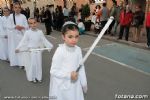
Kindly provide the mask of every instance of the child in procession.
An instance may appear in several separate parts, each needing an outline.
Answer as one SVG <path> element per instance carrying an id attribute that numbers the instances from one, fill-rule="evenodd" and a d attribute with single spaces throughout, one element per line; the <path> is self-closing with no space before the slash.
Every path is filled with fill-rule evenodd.
<path id="1" fill-rule="evenodd" d="M 42 31 L 37 28 L 38 24 L 36 20 L 37 19 L 31 18 L 29 18 L 28 21 L 30 28 L 30 29 L 25 32 L 25 34 L 23 38 L 17 47 L 15 51 L 17 53 L 21 52 L 26 51 L 24 56 L 26 59 L 24 63 L 26 72 L 27 80 L 29 81 L 38 82 L 36 81 L 41 82 L 42 80 L 42 51 L 30 51 L 28 50 L 34 49 L 45 48 L 43 47 L 50 48 L 50 50 L 53 46 L 45 37 Z"/>
<path id="2" fill-rule="evenodd" d="M 4 30 L 3 20 L 1 16 L 0 19 L 0 60 L 7 60 L 8 58 L 8 53 L 7 49 L 8 51 L 7 46 L 8 42 L 7 41 L 7 35 L 5 31 Z"/>
<path id="3" fill-rule="evenodd" d="M 2 22 L 2 27 L 1 27 L 3 31 L 3 35 L 4 37 L 0 39 L 4 39 L 2 41 L 4 42 L 0 42 L 3 44 L 0 44 L 3 48 L 3 52 L 1 52 L 1 56 L 2 54 L 4 58 L 3 60 L 9 60 L 9 52 L 10 48 L 9 50 L 10 43 L 8 43 L 9 34 L 8 30 L 9 20 L 8 21 L 10 14 L 10 9 L 8 7 L 4 7 L 3 10 L 3 14 L 1 24 Z"/>
<path id="4" fill-rule="evenodd" d="M 59 46 L 55 52 L 53 57 L 52 59 L 52 63 L 50 71 L 50 81 L 49 96 L 49 100 L 53 100 L 54 98 L 57 100 L 84 100 L 84 93 L 88 92 L 87 91 L 87 82 L 85 70 L 84 65 L 83 65 L 79 71 L 80 72 L 76 72 L 76 70 L 79 66 L 80 63 L 82 59 L 82 55 L 81 48 L 76 45 L 78 41 L 79 37 L 79 31 L 78 26 L 74 23 L 70 21 L 64 23 L 62 30 L 62 37 L 64 41 L 64 43 L 59 45 Z"/>
<path id="5" fill-rule="evenodd" d="M 16 54 L 15 51 L 16 48 L 19 43 L 23 37 L 24 36 L 24 32 L 29 28 L 27 20 L 25 16 L 26 15 L 21 14 L 21 4 L 19 2 L 15 2 L 14 4 L 13 2 L 13 13 L 11 14 L 10 15 L 8 19 L 8 23 L 9 22 L 7 26 L 8 30 L 8 51 L 10 63 L 10 66 L 14 66 L 18 67 L 22 69 L 24 68 L 23 65 L 24 67 L 23 61 L 24 63 L 23 59 L 21 59 L 24 54 L 22 53 Z"/>

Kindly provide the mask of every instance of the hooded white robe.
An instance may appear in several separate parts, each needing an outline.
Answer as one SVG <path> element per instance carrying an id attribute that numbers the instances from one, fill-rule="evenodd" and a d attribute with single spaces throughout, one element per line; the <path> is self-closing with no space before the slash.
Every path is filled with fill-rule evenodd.
<path id="1" fill-rule="evenodd" d="M 34 30 L 30 29 L 26 31 L 24 36 L 20 43 L 19 44 L 16 49 L 19 49 L 21 51 L 25 51 L 31 49 L 35 49 L 47 47 L 48 48 L 52 48 L 53 46 L 45 37 L 42 31 L 38 29 Z M 24 58 L 26 59 L 24 63 L 26 72 L 27 79 L 28 81 L 32 81 L 36 79 L 41 81 L 42 79 L 42 54 L 41 56 L 42 52 L 40 51 L 35 51 L 31 52 L 24 52 Z"/>
<path id="2" fill-rule="evenodd" d="M 8 42 L 7 38 L 4 38 L 8 35 L 7 34 L 5 30 L 4 25 L 6 23 L 3 23 L 3 19 L 4 18 L 0 17 L 0 59 L 3 60 L 7 60 L 8 58 Z"/>
<path id="3" fill-rule="evenodd" d="M 15 53 L 15 49 L 21 40 L 24 34 L 25 30 L 29 29 L 28 28 L 28 25 L 26 17 L 22 14 L 17 14 L 17 15 L 15 14 L 16 25 L 15 26 L 14 22 L 13 15 L 12 13 L 9 17 L 9 21 L 8 30 L 9 28 L 8 33 L 8 42 L 9 46 L 8 44 L 9 50 L 10 66 L 24 66 L 23 63 L 23 59 L 20 59 L 22 55 L 21 53 L 17 54 Z M 22 26 L 26 29 L 20 31 L 16 29 L 15 28 L 17 24 L 18 25 Z"/>
<path id="4" fill-rule="evenodd" d="M 71 72 L 76 70 L 77 69 L 82 58 L 82 55 L 81 50 L 78 46 L 72 47 L 70 47 L 65 44 L 60 44 L 55 53 L 53 57 L 52 62 L 50 73 L 50 81 L 49 96 L 49 100 L 55 100 L 53 99 L 60 100 L 84 100 L 83 90 L 85 93 L 87 90 L 87 82 L 86 77 L 85 70 L 84 66 L 82 66 L 78 74 L 79 74 L 78 77 L 77 81 L 73 82 L 71 80 Z"/>

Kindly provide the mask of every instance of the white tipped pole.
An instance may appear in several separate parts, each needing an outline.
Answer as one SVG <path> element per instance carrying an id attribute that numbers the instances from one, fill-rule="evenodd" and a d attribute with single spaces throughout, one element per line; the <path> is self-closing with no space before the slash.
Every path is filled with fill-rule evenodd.
<path id="1" fill-rule="evenodd" d="M 34 51 L 42 51 L 47 50 L 51 50 L 51 48 L 40 48 L 38 49 L 30 49 L 29 51 L 33 52 Z"/>
<path id="2" fill-rule="evenodd" d="M 85 55 L 81 62 L 80 62 L 79 66 L 76 71 L 77 72 L 78 72 L 84 63 L 87 59 L 88 57 L 91 53 L 95 47 L 102 37 L 107 29 L 108 29 L 110 25 L 114 19 L 115 18 L 111 16 L 102 30 L 92 45 L 88 51 Z"/>
<path id="3" fill-rule="evenodd" d="M 35 49 L 23 50 L 19 52 L 30 52 L 41 51 L 48 50 L 48 51 L 52 49 L 50 48 L 37 48 L 39 49 Z"/>

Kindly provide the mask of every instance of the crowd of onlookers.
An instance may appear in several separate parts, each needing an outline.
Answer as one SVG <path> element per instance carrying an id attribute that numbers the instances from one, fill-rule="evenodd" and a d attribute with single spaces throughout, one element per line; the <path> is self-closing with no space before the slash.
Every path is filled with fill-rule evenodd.
<path id="1" fill-rule="evenodd" d="M 123 4 L 125 3 L 121 1 L 118 5 L 116 1 L 114 1 L 112 6 L 111 9 L 107 8 L 107 4 L 105 3 L 103 3 L 101 7 L 101 5 L 96 5 L 95 9 L 90 10 L 91 15 L 90 16 L 88 20 L 89 21 L 90 19 L 91 30 L 94 29 L 95 33 L 99 33 L 101 30 L 105 25 L 110 16 L 113 16 L 114 18 L 113 22 L 111 24 L 105 34 L 112 36 L 117 36 L 118 38 L 117 37 L 118 40 L 123 38 L 123 36 L 125 36 L 125 40 L 128 41 L 130 35 L 132 35 L 132 41 L 136 43 L 141 41 L 140 40 L 141 32 L 142 28 L 144 28 L 144 25 L 150 25 L 143 22 L 146 21 L 146 23 L 150 23 L 145 18 L 145 13 L 143 10 L 141 5 L 136 5 L 134 13 L 132 10 L 130 6 L 130 4 Z M 35 14 L 38 20 L 42 22 L 45 22 L 46 30 L 47 30 L 47 34 L 51 34 L 49 33 L 53 30 L 51 28 L 53 27 L 54 30 L 56 30 L 60 31 L 63 24 L 66 20 L 70 20 L 77 23 L 79 27 L 80 31 L 81 34 L 85 34 L 85 31 L 88 30 L 85 26 L 87 20 L 86 16 L 82 13 L 82 10 L 85 5 L 81 5 L 81 6 L 82 7 L 78 8 L 75 2 L 71 8 L 72 9 L 68 9 L 66 6 L 62 7 L 63 6 L 57 6 L 54 10 L 54 6 L 48 6 L 41 8 L 40 8 L 39 14 L 40 15 L 37 15 Z M 148 48 L 150 43 L 149 44 L 150 39 L 148 26 L 146 26 L 147 38 L 147 42 Z M 130 28 L 132 28 L 132 34 L 130 34 Z"/>
<path id="2" fill-rule="evenodd" d="M 145 14 L 142 10 L 141 5 L 137 5 L 135 11 L 136 12 L 132 12 L 131 8 L 129 4 L 125 4 L 122 2 L 119 3 L 121 4 L 117 4 L 116 0 L 115 2 L 114 0 L 112 8 L 110 10 L 106 7 L 106 3 L 103 3 L 103 7 L 102 7 L 98 5 L 97 4 L 96 9 L 93 15 L 96 15 L 96 21 L 93 23 L 98 23 L 101 27 L 102 28 L 104 27 L 109 17 L 112 16 L 114 17 L 114 19 L 110 26 L 109 27 L 109 28 L 105 34 L 111 34 L 109 35 L 113 36 L 117 34 L 117 27 L 120 26 L 118 35 L 118 39 L 122 39 L 124 34 L 125 36 L 125 40 L 128 41 L 129 35 L 129 31 L 132 26 L 134 31 L 133 33 L 132 31 L 133 38 L 133 42 L 139 42 L 140 37 L 140 33 L 144 23 Z"/>
<path id="3" fill-rule="evenodd" d="M 136 43 L 139 42 L 140 42 L 142 28 L 144 28 L 144 24 L 146 26 L 147 38 L 147 45 L 149 49 L 150 47 L 150 35 L 149 26 L 150 28 L 149 12 L 145 18 L 145 12 L 143 10 L 141 5 L 139 4 L 135 6 L 135 11 L 133 12 L 130 4 L 123 4 L 125 3 L 121 1 L 120 4 L 116 4 L 118 3 L 114 0 L 113 2 L 113 6 L 109 10 L 107 7 L 105 2 L 104 4 L 103 2 L 102 7 L 99 5 L 97 5 L 93 12 L 92 18 L 91 20 L 93 24 L 94 28 L 98 34 L 103 27 L 104 27 L 107 22 L 108 18 L 111 16 L 115 17 L 114 18 L 113 22 L 112 22 L 107 31 L 106 33 L 105 31 L 105 35 L 108 34 L 110 34 L 110 36 L 115 36 L 116 34 L 118 38 L 117 38 L 118 40 L 123 38 L 123 34 L 125 36 L 125 40 L 128 41 L 129 37 L 129 35 L 132 35 L 132 41 Z M 130 28 L 132 28 L 132 34 L 130 34 Z M 117 30 L 119 27 L 119 31 L 117 34 Z M 145 20 L 145 24 L 144 22 Z"/>

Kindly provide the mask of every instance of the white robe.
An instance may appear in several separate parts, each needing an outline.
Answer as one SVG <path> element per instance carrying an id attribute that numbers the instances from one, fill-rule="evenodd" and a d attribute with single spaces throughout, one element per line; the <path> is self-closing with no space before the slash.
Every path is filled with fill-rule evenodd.
<path id="1" fill-rule="evenodd" d="M 19 44 L 16 49 L 19 49 L 21 51 L 29 50 L 30 49 L 34 48 L 34 49 L 46 47 L 48 48 L 52 48 L 53 46 L 45 37 L 42 31 L 37 29 L 38 30 L 34 30 L 34 31 L 30 29 L 26 31 L 24 36 L 20 43 Z M 24 62 L 26 73 L 27 79 L 28 81 L 32 81 L 36 79 L 38 80 L 42 80 L 42 57 L 41 53 L 43 52 L 40 51 L 37 51 L 33 52 L 24 52 L 25 56 L 24 54 L 24 58 L 27 60 L 23 60 L 26 62 Z"/>
<path id="2" fill-rule="evenodd" d="M 21 40 L 24 34 L 25 30 L 29 29 L 28 28 L 28 25 L 26 17 L 22 14 L 15 15 L 16 24 L 15 26 L 14 22 L 13 15 L 12 13 L 9 17 L 9 21 L 8 30 L 9 28 L 8 37 L 8 42 L 9 46 L 8 44 L 9 50 L 10 66 L 25 66 L 23 65 L 23 61 L 22 61 L 23 59 L 20 59 L 22 55 L 20 52 L 20 54 L 16 54 L 15 51 L 15 49 Z M 16 25 L 24 26 L 23 27 L 26 29 L 21 31 L 15 29 Z"/>
<path id="3" fill-rule="evenodd" d="M 7 36 L 7 40 L 5 46 L 6 50 L 4 51 L 8 53 L 6 53 L 7 55 L 8 61 L 9 59 L 9 49 L 8 45 L 9 47 L 8 40 L 8 35 L 9 31 L 8 33 L 9 20 L 8 21 L 9 17 L 10 16 L 3 16 L 2 19 L 2 21 L 4 32 Z"/>
<path id="4" fill-rule="evenodd" d="M 52 60 L 52 64 L 50 72 L 51 76 L 50 77 L 50 81 L 49 96 L 49 100 L 53 100 L 55 98 L 57 100 L 84 100 L 83 90 L 85 93 L 87 90 L 87 82 L 86 77 L 85 70 L 84 66 L 82 66 L 79 72 L 79 74 L 78 78 L 76 82 L 71 82 L 71 72 L 76 70 L 79 65 L 80 61 L 81 61 L 82 57 L 81 49 L 77 46 L 73 47 L 69 47 L 65 44 L 60 44 L 55 53 Z"/>
<path id="5" fill-rule="evenodd" d="M 7 34 L 4 27 L 5 23 L 3 23 L 3 19 L 4 18 L 0 17 L 0 59 L 3 60 L 7 60 L 8 58 L 8 42 L 7 38 L 4 38 L 8 35 Z"/>

